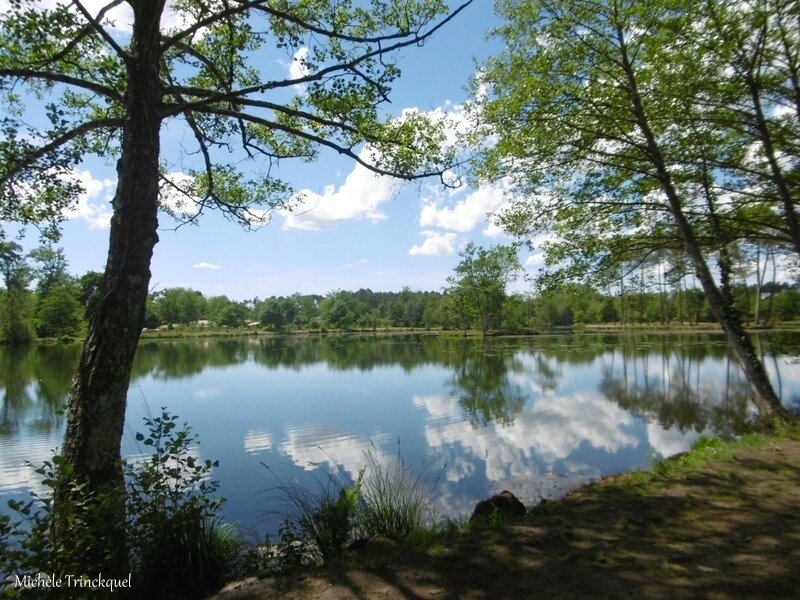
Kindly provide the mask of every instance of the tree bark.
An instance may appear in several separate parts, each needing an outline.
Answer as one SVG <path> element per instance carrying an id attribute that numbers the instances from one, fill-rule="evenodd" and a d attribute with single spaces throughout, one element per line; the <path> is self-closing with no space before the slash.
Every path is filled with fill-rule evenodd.
<path id="1" fill-rule="evenodd" d="M 63 454 L 72 471 L 71 484 L 83 484 L 94 494 L 107 495 L 110 500 L 99 515 L 90 516 L 91 539 L 82 541 L 90 556 L 81 557 L 82 564 L 91 565 L 106 576 L 127 576 L 127 547 L 125 540 L 124 486 L 120 458 L 120 447 L 125 417 L 127 393 L 133 359 L 144 321 L 153 249 L 158 240 L 159 156 L 162 94 L 159 77 L 159 24 L 163 1 L 141 0 L 133 4 L 135 17 L 128 71 L 128 86 L 125 97 L 126 113 L 120 158 L 117 165 L 118 181 L 114 198 L 108 255 L 101 294 L 92 319 L 77 372 L 69 396 L 69 409 Z M 75 489 L 62 480 L 56 495 L 56 504 L 69 502 L 80 507 Z M 56 538 L 70 536 L 70 524 L 55 522 Z"/>
<path id="2" fill-rule="evenodd" d="M 764 367 L 756 352 L 752 342 L 744 329 L 730 297 L 723 293 L 715 282 L 694 231 L 683 210 L 681 200 L 652 129 L 639 92 L 633 66 L 629 58 L 622 28 L 617 26 L 617 39 L 621 53 L 621 62 L 627 81 L 633 115 L 646 140 L 647 156 L 655 170 L 655 174 L 667 199 L 669 208 L 686 252 L 693 266 L 708 301 L 712 314 L 721 325 L 735 356 L 751 387 L 752 397 L 762 420 L 768 423 L 787 422 L 792 419 L 775 392 Z"/>

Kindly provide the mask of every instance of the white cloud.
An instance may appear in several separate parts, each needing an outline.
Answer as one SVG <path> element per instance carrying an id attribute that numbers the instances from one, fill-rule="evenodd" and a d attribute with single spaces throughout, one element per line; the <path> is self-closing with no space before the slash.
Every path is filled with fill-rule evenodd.
<path id="1" fill-rule="evenodd" d="M 202 262 L 193 264 L 192 269 L 196 269 L 217 270 L 222 269 L 222 266 L 217 264 L 211 263 Z"/>
<path id="2" fill-rule="evenodd" d="M 450 148 L 458 144 L 460 136 L 467 133 L 474 127 L 474 123 L 470 119 L 464 105 L 460 104 L 454 104 L 448 99 L 444 104 L 429 111 L 421 111 L 415 107 L 408 108 L 403 110 L 403 115 L 423 114 L 428 118 L 435 122 L 441 122 L 444 126 L 445 138 L 442 145 L 445 149 Z M 453 181 L 457 179 L 455 173 L 448 171 L 446 174 L 445 180 Z"/>
<path id="3" fill-rule="evenodd" d="M 61 431 L 55 431 L 41 439 L 33 436 L 29 439 L 11 437 L 11 444 L 6 444 L 4 439 L 4 449 L 0 456 L 0 488 L 3 492 L 28 490 L 38 494 L 43 494 L 49 491 L 41 482 L 41 476 L 33 470 L 47 460 L 52 460 L 53 454 L 57 452 L 57 447 L 60 441 Z M 32 425 L 25 422 L 26 427 Z"/>
<path id="4" fill-rule="evenodd" d="M 638 445 L 638 438 L 624 429 L 633 422 L 632 415 L 598 393 L 584 392 L 564 396 L 548 395 L 542 396 L 523 412 L 516 416 L 513 423 L 507 426 L 493 421 L 488 426 L 476 429 L 467 421 L 446 422 L 443 416 L 453 414 L 456 408 L 446 406 L 457 403 L 457 398 L 436 396 L 414 397 L 414 404 L 427 412 L 425 435 L 428 445 L 435 449 L 458 445 L 466 451 L 465 460 L 478 463 L 483 462 L 487 479 L 492 482 L 512 478 L 530 477 L 538 473 L 536 466 L 526 459 L 536 456 L 549 465 L 567 458 L 584 443 L 611 453 Z M 449 481 L 457 480 L 464 471 L 463 465 L 457 474 L 447 470 L 445 476 Z"/>
<path id="5" fill-rule="evenodd" d="M 775 118 L 783 117 L 788 115 L 792 115 L 795 113 L 795 109 L 791 106 L 787 105 L 779 105 L 775 106 L 772 112 L 772 116 Z"/>
<path id="6" fill-rule="evenodd" d="M 651 446 L 661 457 L 669 457 L 682 452 L 688 451 L 697 440 L 701 437 L 701 433 L 691 430 L 684 432 L 674 429 L 665 429 L 657 423 L 647 423 L 647 430 L 648 439 Z"/>
<path id="7" fill-rule="evenodd" d="M 95 179 L 89 171 L 81 170 L 74 174 L 84 189 L 78 200 L 77 204 L 70 209 L 67 215 L 67 219 L 78 219 L 87 222 L 90 228 L 97 229 L 104 229 L 109 227 L 112 214 L 110 203 L 116 187 L 116 180 L 110 179 Z"/>
<path id="8" fill-rule="evenodd" d="M 501 210 L 506 206 L 505 192 L 508 188 L 507 184 L 502 183 L 498 185 L 491 185 L 483 186 L 467 195 L 464 199 L 448 207 L 445 200 L 440 195 L 426 199 L 421 210 L 419 220 L 421 227 L 438 227 L 452 231 L 463 232 L 471 231 L 480 224 L 487 222 L 488 216 Z M 489 224 L 485 233 L 495 235 L 501 233 L 500 229 Z"/>
<path id="9" fill-rule="evenodd" d="M 309 47 L 301 47 L 294 53 L 292 61 L 289 66 L 289 75 L 290 79 L 300 79 L 307 76 L 309 71 L 306 61 L 308 56 L 309 51 Z M 305 91 L 305 86 L 301 84 L 294 87 L 302 92 Z"/>
<path id="10" fill-rule="evenodd" d="M 483 231 L 483 235 L 489 238 L 493 238 L 508 237 L 505 231 L 495 220 L 490 220 L 489 224 Z"/>
<path id="11" fill-rule="evenodd" d="M 530 270 L 537 270 L 543 268 L 545 265 L 545 258 L 543 253 L 539 252 L 540 253 L 533 254 L 527 257 L 524 264 L 525 267 Z"/>
<path id="12" fill-rule="evenodd" d="M 296 229 L 308 231 L 320 231 L 329 229 L 349 220 L 366 219 L 374 223 L 387 218 L 379 209 L 380 205 L 390 199 L 399 192 L 405 182 L 399 179 L 378 175 L 360 164 L 356 164 L 341 186 L 327 185 L 320 194 L 304 188 L 292 199 L 293 209 L 280 211 L 285 219 L 281 229 L 286 230 Z M 414 107 L 403 109 L 398 119 L 402 120 L 420 114 L 434 121 L 443 122 L 445 138 L 441 146 L 444 150 L 457 144 L 459 134 L 467 131 L 471 127 L 463 105 L 455 105 L 448 101 L 442 106 L 429 111 L 422 111 Z M 305 60 L 308 54 L 308 48 L 300 48 L 295 54 L 292 62 L 288 67 L 289 77 L 296 78 L 304 76 L 307 71 Z M 358 154 L 361 159 L 375 163 L 373 148 L 367 146 Z M 455 187 L 460 181 L 457 173 L 448 170 L 442 178 Z M 448 189 L 447 196 L 452 196 L 462 192 L 462 187 Z"/>
<path id="13" fill-rule="evenodd" d="M 358 163 L 338 189 L 333 185 L 326 186 L 323 192 L 319 194 L 307 189 L 301 191 L 292 199 L 293 209 L 281 211 L 285 219 L 281 229 L 286 230 L 296 229 L 307 231 L 320 231 L 330 229 L 347 221 L 365 219 L 373 223 L 386 219 L 386 215 L 379 211 L 379 206 L 389 200 L 397 193 L 404 182 L 399 179 L 378 175 Z M 365 149 L 359 155 L 368 160 L 369 150 Z"/>
<path id="14" fill-rule="evenodd" d="M 202 401 L 211 399 L 222 395 L 223 391 L 219 388 L 213 387 L 215 388 L 200 388 L 193 391 L 193 397 L 198 400 Z"/>
<path id="15" fill-rule="evenodd" d="M 441 233 L 433 231 L 422 231 L 421 233 L 425 238 L 422 244 L 413 246 L 409 251 L 409 254 L 414 255 L 436 256 L 451 255 L 455 253 L 455 249 L 456 233 Z"/>

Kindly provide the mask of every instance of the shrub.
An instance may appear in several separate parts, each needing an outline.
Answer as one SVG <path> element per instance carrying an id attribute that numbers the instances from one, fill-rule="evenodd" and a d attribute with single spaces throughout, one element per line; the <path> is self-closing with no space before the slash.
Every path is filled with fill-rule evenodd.
<path id="1" fill-rule="evenodd" d="M 245 548 L 235 527 L 221 523 L 218 512 L 224 500 L 215 496 L 219 483 L 209 479 L 212 468 L 219 463 L 208 460 L 200 461 L 193 456 L 192 451 L 197 439 L 186 424 L 178 428 L 177 418 L 163 409 L 159 417 L 145 420 L 149 434 L 137 434 L 136 439 L 154 450 L 152 456 L 143 460 L 123 464 L 126 487 L 127 534 L 133 583 L 132 597 L 171 599 L 204 597 L 214 592 L 230 577 L 240 575 L 245 563 Z M 0 520 L 0 573 L 10 578 L 43 572 L 79 575 L 91 571 L 91 566 L 82 563 L 98 549 L 84 547 L 96 538 L 90 533 L 103 525 L 92 521 L 92 515 L 109 513 L 100 509 L 105 502 L 120 502 L 116 495 L 89 493 L 70 481 L 70 466 L 63 457 L 57 455 L 36 470 L 48 492 L 25 503 L 14 501 L 8 503 L 21 518 L 14 522 L 7 518 Z M 74 486 L 68 502 L 52 503 L 56 480 Z M 52 524 L 56 522 L 67 523 L 67 534 L 54 541 Z M 27 591 L 25 597 L 48 593 L 43 589 Z M 11 597 L 21 591 L 9 587 L 4 593 Z M 76 590 L 62 590 L 67 598 Z M 46 597 L 57 597 L 56 590 L 51 590 Z"/>
<path id="2" fill-rule="evenodd" d="M 225 582 L 228 566 L 236 549 L 226 542 L 230 535 L 222 529 L 217 512 L 225 499 L 215 497 L 219 482 L 209 479 L 212 468 L 219 465 L 216 461 L 200 461 L 191 453 L 198 439 L 184 422 L 182 429 L 177 426 L 177 417 L 162 409 L 162 416 L 145 419 L 149 435 L 138 433 L 135 438 L 154 451 L 148 460 L 126 464 L 127 500 L 132 564 L 141 593 L 149 597 L 169 598 L 198 597 L 213 591 Z"/>
<path id="3" fill-rule="evenodd" d="M 40 299 L 36 315 L 36 332 L 39 337 L 50 337 L 73 336 L 78 333 L 81 323 L 81 307 L 72 290 L 66 285 L 59 285 L 51 290 L 47 295 Z"/>
<path id="4" fill-rule="evenodd" d="M 32 499 L 26 503 L 16 500 L 9 500 L 8 505 L 18 516 L 18 520 L 5 519 L 0 526 L 0 538 L 4 538 L 0 547 L 0 573 L 12 582 L 15 576 L 23 577 L 29 575 L 36 579 L 43 573 L 44 577 L 70 575 L 76 577 L 92 572 L 92 564 L 86 564 L 88 557 L 97 557 L 100 552 L 112 553 L 114 548 L 95 548 L 92 543 L 97 537 L 92 533 L 105 526 L 99 519 L 108 513 L 107 504 L 121 502 L 115 495 L 91 493 L 71 479 L 71 467 L 62 456 L 56 455 L 50 460 L 33 470 L 42 477 L 41 483 L 47 491 L 41 495 L 32 492 Z M 36 587 L 25 592 L 25 598 L 68 598 L 74 595 L 74 590 L 42 587 Z M 54 504 L 53 499 L 57 480 L 68 486 L 66 494 L 72 500 Z M 9 586 L 3 593 L 5 597 L 13 598 L 21 594 L 22 590 Z M 54 523 L 64 524 L 57 539 L 54 534 Z"/>
<path id="5" fill-rule="evenodd" d="M 34 339 L 34 334 L 30 319 L 27 294 L 24 290 L 13 288 L 6 291 L 4 295 L 0 297 L 0 343 L 13 344 L 30 344 Z"/>

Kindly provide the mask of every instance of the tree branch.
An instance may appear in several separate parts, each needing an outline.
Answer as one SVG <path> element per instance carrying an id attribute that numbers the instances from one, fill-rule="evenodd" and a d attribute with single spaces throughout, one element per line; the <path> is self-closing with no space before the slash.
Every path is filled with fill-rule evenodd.
<path id="1" fill-rule="evenodd" d="M 113 89 L 100 84 L 64 74 L 28 68 L 4 68 L 0 70 L 0 77 L 12 77 L 20 79 L 39 79 L 55 83 L 61 83 L 78 87 L 88 90 L 117 101 L 122 101 L 122 95 Z"/>
<path id="2" fill-rule="evenodd" d="M 248 2 L 242 2 L 239 6 L 233 7 L 229 7 L 222 11 L 213 13 L 207 17 L 197 22 L 191 26 L 162 41 L 161 46 L 162 53 L 166 51 L 188 36 L 190 36 L 206 26 L 211 25 L 227 17 L 246 12 L 247 10 L 264 1 L 265 0 L 252 0 Z"/>
<path id="3" fill-rule="evenodd" d="M 238 5 L 216 13 L 165 40 L 162 44 L 162 50 L 169 48 L 178 41 L 196 32 L 202 28 L 234 14 L 240 14 L 252 9 L 265 13 L 272 17 L 291 23 L 309 32 L 324 36 L 326 38 L 365 44 L 379 44 L 384 42 L 407 38 L 411 32 L 400 32 L 381 36 L 367 37 L 347 35 L 313 24 L 287 12 L 275 9 L 263 0 L 235 0 Z M 474 1 L 467 0 L 423 36 L 419 36 L 419 32 L 414 32 L 414 37 L 421 41 L 453 18 Z"/>
<path id="4" fill-rule="evenodd" d="M 268 109 L 324 126 L 335 128 L 356 135 L 364 135 L 357 128 L 342 122 L 321 117 L 312 113 L 291 108 L 282 104 L 245 98 L 236 100 L 238 105 L 251 107 Z M 215 107 L 209 107 L 205 101 L 199 102 L 188 102 L 180 107 L 181 112 L 203 109 L 204 114 L 215 113 Z M 173 93 L 197 95 L 207 90 L 182 86 L 170 86 L 166 91 Z M 374 138 L 369 138 L 365 141 L 378 141 Z M 226 112 L 223 116 L 231 116 Z"/>
<path id="5" fill-rule="evenodd" d="M 49 153 L 57 150 L 64 145 L 81 136 L 92 131 L 99 129 L 122 126 L 123 121 L 119 118 L 108 118 L 84 123 L 60 136 L 54 140 L 25 157 L 19 162 L 13 165 L 5 175 L 0 180 L 0 186 L 4 185 L 21 171 L 35 163 L 38 160 Z"/>
<path id="6" fill-rule="evenodd" d="M 94 30 L 108 43 L 119 57 L 126 63 L 130 57 L 117 43 L 96 18 L 92 16 L 90 12 L 84 7 L 80 0 L 71 0 L 78 10 L 89 23 Z M 106 9 L 110 9 L 111 5 L 107 5 L 97 17 L 102 17 L 105 13 Z"/>
<path id="7" fill-rule="evenodd" d="M 399 49 L 415 44 L 420 45 L 435 32 L 451 20 L 474 0 L 468 0 L 429 30 L 422 34 L 415 34 L 385 48 L 381 47 L 362 54 L 346 62 L 342 62 L 323 68 L 312 74 L 293 79 L 274 80 L 245 88 L 219 93 L 209 91 L 205 101 L 196 105 L 192 110 L 196 110 L 218 102 L 233 102 L 244 96 L 256 93 L 263 93 L 269 90 L 283 88 L 322 80 L 326 75 L 339 71 L 354 71 L 357 66 L 365 61 L 375 57 L 384 55 Z M 173 111 L 166 110 L 163 116 L 171 116 L 182 110 L 177 108 Z M 221 12 L 215 18 L 220 18 Z"/>
<path id="8" fill-rule="evenodd" d="M 177 49 L 182 51 L 201 62 L 217 79 L 221 87 L 230 91 L 232 86 L 232 78 L 228 79 L 224 75 L 213 61 L 184 42 L 177 42 L 175 46 Z M 192 93 L 189 90 L 194 88 L 185 88 L 181 89 L 177 86 L 173 86 L 167 89 L 167 93 L 177 89 L 182 93 Z"/>
<path id="9" fill-rule="evenodd" d="M 231 110 L 220 108 L 211 109 L 200 107 L 193 111 L 204 114 L 214 114 L 242 120 L 284 132 L 307 140 L 319 145 L 325 146 L 334 150 L 338 153 L 348 157 L 371 171 L 380 175 L 384 175 L 406 180 L 410 180 L 432 176 L 441 176 L 443 170 L 428 171 L 417 174 L 408 174 L 400 173 L 374 165 L 358 156 L 352 149 L 305 131 L 300 130 L 263 118 Z"/>
<path id="10" fill-rule="evenodd" d="M 90 34 L 97 31 L 92 25 L 86 25 L 72 37 L 64 48 L 52 56 L 29 64 L 41 67 L 49 65 L 64 58 L 84 39 Z M 97 17 L 99 21 L 107 12 L 122 3 L 125 0 L 115 0 L 102 8 Z"/>

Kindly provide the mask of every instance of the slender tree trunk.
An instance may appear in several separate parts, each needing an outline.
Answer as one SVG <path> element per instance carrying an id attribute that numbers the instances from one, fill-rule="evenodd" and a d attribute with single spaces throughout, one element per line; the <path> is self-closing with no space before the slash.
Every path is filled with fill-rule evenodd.
<path id="1" fill-rule="evenodd" d="M 118 181 L 113 206 L 108 256 L 101 295 L 91 322 L 78 369 L 69 396 L 69 410 L 63 453 L 72 470 L 71 480 L 95 494 L 107 494 L 111 500 L 99 514 L 91 516 L 90 525 L 93 529 L 82 562 L 107 576 L 127 576 L 127 546 L 125 538 L 124 487 L 120 459 L 120 446 L 124 423 L 127 393 L 133 358 L 144 322 L 152 255 L 157 236 L 161 92 L 159 80 L 159 24 L 163 3 L 158 0 L 142 0 L 133 4 L 135 17 L 132 41 L 132 57 L 128 64 L 128 88 L 126 92 L 126 114 L 120 158 L 117 165 Z M 74 491 L 62 481 L 55 503 L 80 503 Z M 56 539 L 70 536 L 69 523 L 56 523 Z"/>
<path id="2" fill-rule="evenodd" d="M 795 54 L 792 50 L 793 46 L 791 31 L 795 29 L 791 22 L 786 23 L 785 18 L 785 14 L 782 10 L 782 2 L 776 2 L 774 6 L 774 11 L 776 19 L 783 51 L 783 60 L 790 74 L 789 79 L 791 83 L 792 97 L 794 101 L 795 115 L 800 123 L 800 65 L 795 58 Z M 791 10 L 788 17 L 791 19 Z"/>
<path id="3" fill-rule="evenodd" d="M 772 264 L 772 285 L 769 294 L 767 308 L 767 314 L 763 323 L 766 327 L 772 317 L 773 308 L 773 304 L 776 288 L 776 283 L 777 270 L 775 253 L 774 249 L 771 249 L 770 256 Z"/>
<path id="4" fill-rule="evenodd" d="M 761 253 L 760 248 L 757 248 L 756 261 L 756 285 L 754 303 L 754 323 L 759 326 L 761 317 L 760 311 L 761 307 L 761 297 L 763 285 L 765 281 L 768 258 L 766 254 L 763 269 L 762 271 L 760 261 Z"/>
<path id="5" fill-rule="evenodd" d="M 779 164 L 778 153 L 774 145 L 773 137 L 765 115 L 759 94 L 758 84 L 751 73 L 746 73 L 745 78 L 753 105 L 756 130 L 770 168 L 771 178 L 784 209 L 784 215 L 789 229 L 794 251 L 800 255 L 800 220 L 795 209 L 795 201 L 792 197 L 792 192 L 789 188 L 786 175 Z"/>
<path id="6" fill-rule="evenodd" d="M 712 313 L 723 329 L 734 353 L 751 387 L 753 399 L 763 420 L 769 423 L 776 421 L 789 421 L 790 417 L 774 390 L 764 367 L 757 354 L 750 338 L 745 331 L 730 298 L 722 293 L 714 280 L 691 225 L 685 215 L 679 195 L 675 187 L 643 105 L 638 89 L 634 70 L 629 57 L 622 27 L 617 25 L 617 40 L 621 53 L 621 62 L 627 81 L 633 115 L 646 140 L 648 159 L 653 166 L 684 247 L 706 296 Z"/>

